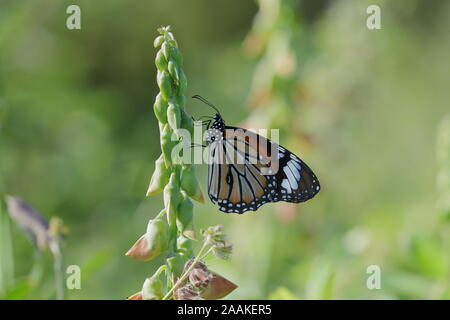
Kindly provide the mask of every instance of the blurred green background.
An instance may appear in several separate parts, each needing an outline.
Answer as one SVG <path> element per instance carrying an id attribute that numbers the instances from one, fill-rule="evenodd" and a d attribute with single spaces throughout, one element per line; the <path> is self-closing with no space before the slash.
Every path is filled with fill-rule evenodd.
<path id="1" fill-rule="evenodd" d="M 152 274 L 163 258 L 143 264 L 123 256 L 143 231 L 145 224 L 162 209 L 162 196 L 144 198 L 159 150 L 158 126 L 152 108 L 157 89 L 153 42 L 158 26 L 171 25 L 184 57 L 184 69 L 188 79 L 188 95 L 201 94 L 219 107 L 228 124 L 282 129 L 280 141 L 312 166 L 322 184 L 322 190 L 315 199 L 300 205 L 267 204 L 255 213 L 241 215 L 223 214 L 212 203 L 196 204 L 194 221 L 197 229 L 216 224 L 224 224 L 230 241 L 235 247 L 231 261 L 208 260 L 209 266 L 240 286 L 227 298 L 236 299 L 272 298 L 277 299 L 450 299 L 450 130 L 449 105 L 450 1 L 325 1 L 247 0 L 238 2 L 197 0 L 141 1 L 76 1 L 81 8 L 82 30 L 66 29 L 66 9 L 73 1 L 0 0 L 0 192 L 21 196 L 47 217 L 60 216 L 71 230 L 64 245 L 65 263 L 82 267 L 81 290 L 67 290 L 67 299 L 123 299 L 141 288 L 144 278 Z M 34 248 L 20 229 L 12 225 L 14 276 L 0 294 L 3 298 L 51 299 L 55 296 L 50 254 L 44 257 L 44 274 L 38 284 L 28 284 L 35 260 Z M 371 4 L 380 5 L 382 30 L 368 30 L 366 7 Z M 381 267 L 381 290 L 369 290 L 366 285 L 368 265 Z M 209 108 L 188 98 L 187 111 L 195 117 L 212 114 Z M 206 165 L 197 169 L 206 192 Z"/>

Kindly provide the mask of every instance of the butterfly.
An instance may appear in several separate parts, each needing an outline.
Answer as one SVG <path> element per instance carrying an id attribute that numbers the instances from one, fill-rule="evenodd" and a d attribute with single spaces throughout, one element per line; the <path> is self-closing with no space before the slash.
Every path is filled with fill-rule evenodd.
<path id="1" fill-rule="evenodd" d="M 307 201 L 315 196 L 320 191 L 320 184 L 318 179 L 311 169 L 297 156 L 282 146 L 250 130 L 226 125 L 218 109 L 201 96 L 196 95 L 192 97 L 198 99 L 212 107 L 217 112 L 212 119 L 201 122 L 206 125 L 205 140 L 206 145 L 209 149 L 208 174 L 208 194 L 212 202 L 219 206 L 219 210 L 228 213 L 236 213 L 241 214 L 247 211 L 255 211 L 261 206 L 266 203 L 282 201 L 296 203 Z"/>

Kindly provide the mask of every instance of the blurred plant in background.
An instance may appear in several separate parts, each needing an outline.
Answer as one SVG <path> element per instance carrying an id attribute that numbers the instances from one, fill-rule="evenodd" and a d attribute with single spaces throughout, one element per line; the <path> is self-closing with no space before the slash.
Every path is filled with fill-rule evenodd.
<path id="1" fill-rule="evenodd" d="M 245 124 L 248 128 L 275 128 L 280 130 L 280 143 L 294 150 L 301 150 L 310 145 L 310 141 L 302 129 L 301 118 L 296 115 L 301 109 L 302 100 L 299 79 L 301 72 L 299 62 L 303 58 L 306 44 L 296 17 L 297 2 L 290 0 L 259 0 L 260 10 L 255 18 L 253 27 L 244 42 L 244 50 L 252 56 L 258 57 L 258 61 L 252 82 L 252 88 L 249 94 L 249 105 L 254 109 Z M 280 202 L 277 206 L 280 219 L 286 223 L 290 223 L 294 218 L 297 205 Z"/>
<path id="2" fill-rule="evenodd" d="M 34 262 L 29 278 L 17 283 L 14 274 L 14 260 L 11 235 L 9 228 L 9 222 L 2 210 L 3 205 L 0 203 L 0 225 L 2 237 L 0 255 L 0 296 L 7 299 L 22 298 L 33 288 L 37 288 L 40 284 L 42 276 L 43 266 L 42 255 L 47 251 L 51 252 L 53 259 L 53 267 L 56 299 L 60 300 L 64 299 L 64 295 L 65 287 L 63 254 L 61 249 L 62 237 L 67 234 L 68 230 L 64 225 L 61 219 L 55 216 L 51 218 L 49 222 L 36 210 L 23 200 L 17 197 L 7 196 L 6 199 L 7 210 L 11 218 L 27 235 L 35 247 Z"/>
<path id="3" fill-rule="evenodd" d="M 13 253 L 11 232 L 10 228 L 10 224 L 2 199 L 0 202 L 0 297 L 7 297 L 7 293 L 11 291 L 9 290 L 14 287 L 15 283 L 14 282 L 15 277 L 14 270 L 14 262 Z"/>

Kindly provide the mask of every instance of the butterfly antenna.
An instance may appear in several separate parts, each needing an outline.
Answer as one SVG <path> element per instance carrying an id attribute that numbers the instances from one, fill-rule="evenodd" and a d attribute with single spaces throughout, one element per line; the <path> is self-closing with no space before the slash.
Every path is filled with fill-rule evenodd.
<path id="1" fill-rule="evenodd" d="M 220 115 L 220 111 L 211 103 L 201 96 L 199 95 L 195 95 L 193 96 L 192 97 L 192 98 L 197 99 L 210 106 L 211 107 Z"/>

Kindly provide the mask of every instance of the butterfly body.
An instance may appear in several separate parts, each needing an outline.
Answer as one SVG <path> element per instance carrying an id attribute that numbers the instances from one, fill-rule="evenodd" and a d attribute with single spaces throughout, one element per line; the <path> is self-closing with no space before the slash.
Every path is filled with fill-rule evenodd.
<path id="1" fill-rule="evenodd" d="M 306 164 L 294 154 L 272 141 L 249 130 L 235 127 L 227 126 L 218 112 L 207 126 L 205 141 L 209 149 L 208 192 L 211 201 L 219 206 L 219 210 L 229 213 L 236 213 L 240 214 L 247 211 L 255 211 L 265 203 L 282 201 L 296 203 L 307 201 L 315 196 L 320 191 L 320 184 L 316 176 Z"/>

